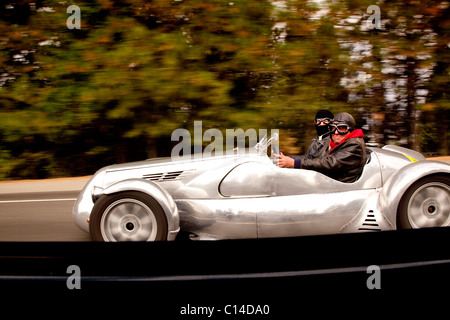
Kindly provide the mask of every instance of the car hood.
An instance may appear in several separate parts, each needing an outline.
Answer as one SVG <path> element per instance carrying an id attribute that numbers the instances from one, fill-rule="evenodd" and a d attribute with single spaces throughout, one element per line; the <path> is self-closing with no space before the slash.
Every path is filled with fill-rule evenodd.
<path id="1" fill-rule="evenodd" d="M 255 159 L 256 157 L 260 161 L 270 161 L 268 157 L 263 157 L 255 155 L 242 153 L 238 153 L 231 155 L 204 157 L 200 156 L 169 158 L 156 158 L 143 161 L 133 162 L 108 166 L 101 169 L 97 172 L 96 176 L 98 176 L 95 186 L 103 188 L 107 188 L 117 182 L 127 179 L 143 179 L 156 182 L 163 182 L 181 180 L 189 180 L 203 173 L 208 172 L 209 177 L 219 176 L 224 174 L 223 170 L 229 170 L 238 164 L 249 160 L 249 158 Z"/>

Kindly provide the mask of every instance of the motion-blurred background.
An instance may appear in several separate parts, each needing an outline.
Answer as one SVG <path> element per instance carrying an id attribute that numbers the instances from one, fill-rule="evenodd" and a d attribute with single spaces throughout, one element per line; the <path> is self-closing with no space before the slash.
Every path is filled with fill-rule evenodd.
<path id="1" fill-rule="evenodd" d="M 413 0 L 403 1 L 351 0 L 292 1 L 246 0 L 168 0 L 26 1 L 0 1 L 0 180 L 88 175 L 104 165 L 168 155 L 176 142 L 171 141 L 171 133 L 178 128 L 193 130 L 194 121 L 203 120 L 203 129 L 250 128 L 280 129 L 281 149 L 290 154 L 305 152 L 315 132 L 313 122 L 316 111 L 326 107 L 336 114 L 342 111 L 351 112 L 365 131 L 367 143 L 372 146 L 395 144 L 418 150 L 429 156 L 449 154 L 450 112 L 450 5 L 449 1 Z M 69 29 L 66 25 L 72 14 L 66 11 L 71 4 L 80 7 L 80 29 Z M 374 20 L 374 11 L 366 11 L 371 4 L 380 8 L 379 27 L 371 28 L 366 22 Z"/>

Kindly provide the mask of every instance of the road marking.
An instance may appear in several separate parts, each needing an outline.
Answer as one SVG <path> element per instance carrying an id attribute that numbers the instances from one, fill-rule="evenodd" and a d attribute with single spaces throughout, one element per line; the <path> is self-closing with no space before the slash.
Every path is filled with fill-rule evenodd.
<path id="1" fill-rule="evenodd" d="M 65 201 L 75 201 L 78 199 L 76 198 L 63 198 L 59 199 L 37 199 L 19 200 L 10 200 L 0 201 L 0 204 L 13 203 L 22 203 L 41 202 L 46 202 Z"/>

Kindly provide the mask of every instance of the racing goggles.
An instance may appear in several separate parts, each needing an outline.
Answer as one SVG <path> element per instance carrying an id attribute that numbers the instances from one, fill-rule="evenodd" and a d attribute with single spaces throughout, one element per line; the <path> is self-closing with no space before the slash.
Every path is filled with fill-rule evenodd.
<path id="1" fill-rule="evenodd" d="M 330 131 L 333 135 L 337 129 L 337 131 L 339 135 L 343 135 L 347 134 L 350 130 L 350 126 L 346 124 L 342 123 L 337 123 L 339 124 L 330 124 Z"/>
<path id="2" fill-rule="evenodd" d="M 333 119 L 327 118 L 319 118 L 315 120 L 315 124 L 318 125 L 322 123 L 325 123 L 323 124 L 327 125 L 331 123 Z"/>

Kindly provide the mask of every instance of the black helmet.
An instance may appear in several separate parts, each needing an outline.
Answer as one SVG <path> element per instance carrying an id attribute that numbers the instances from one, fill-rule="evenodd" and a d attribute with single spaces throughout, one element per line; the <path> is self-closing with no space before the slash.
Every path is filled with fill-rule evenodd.
<path id="1" fill-rule="evenodd" d="M 338 113 L 334 118 L 334 119 L 333 123 L 337 124 L 338 123 L 343 123 L 348 125 L 349 126 L 349 130 L 351 131 L 355 130 L 356 124 L 356 122 L 353 116 L 346 112 L 341 112 L 343 113 Z"/>

